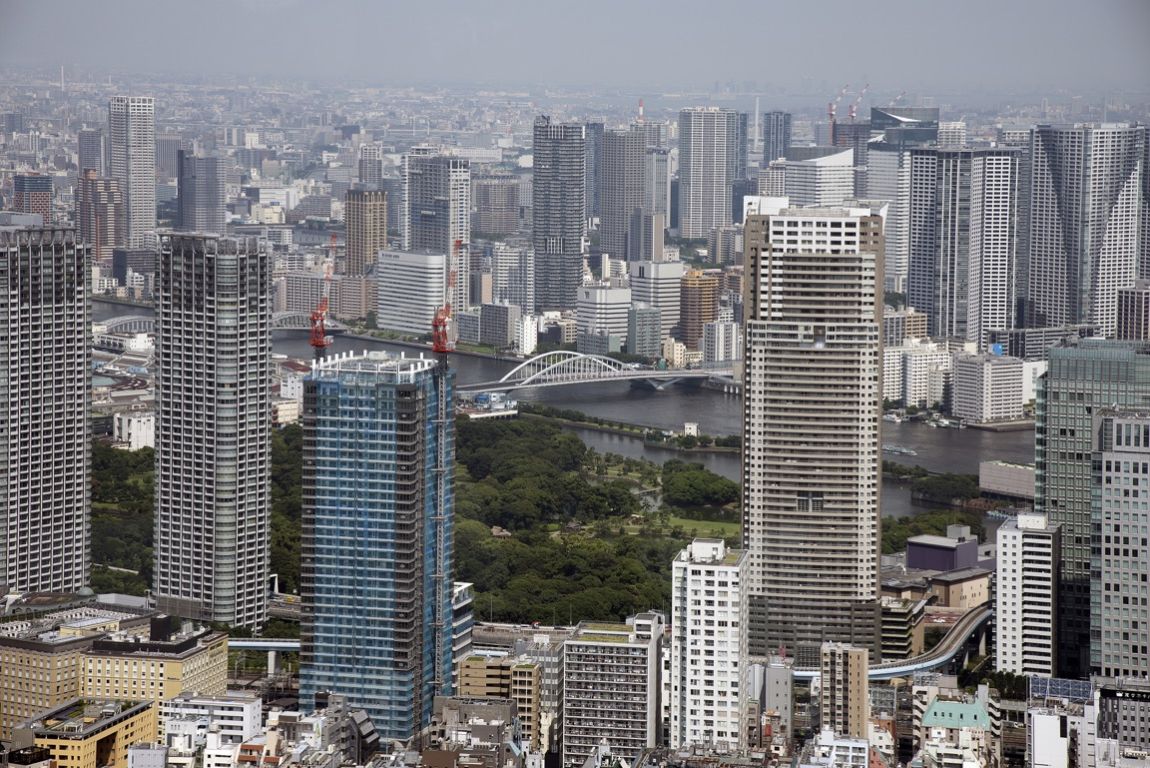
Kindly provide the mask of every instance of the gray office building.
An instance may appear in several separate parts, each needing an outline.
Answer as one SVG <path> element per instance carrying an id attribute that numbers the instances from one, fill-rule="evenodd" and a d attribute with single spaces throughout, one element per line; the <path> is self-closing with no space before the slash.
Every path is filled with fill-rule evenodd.
<path id="1" fill-rule="evenodd" d="M 1092 458 L 1094 454 L 1094 417 L 1104 408 L 1142 409 L 1150 396 L 1150 344 L 1089 339 L 1066 341 L 1047 350 L 1048 371 L 1040 380 L 1036 403 L 1036 444 L 1035 511 L 1044 514 L 1062 529 L 1061 583 L 1059 588 L 1058 627 L 1060 677 L 1079 678 L 1090 673 L 1091 631 L 1091 520 Z"/>
<path id="2" fill-rule="evenodd" d="M 628 310 L 627 321 L 627 350 L 629 354 L 641 356 L 650 359 L 658 359 L 662 354 L 662 342 L 661 313 L 658 308 L 642 303 L 635 304 Z"/>
<path id="3" fill-rule="evenodd" d="M 0 531 L 0 589 L 7 592 L 75 592 L 88 584 L 90 567 L 91 393 L 91 355 L 89 277 L 90 252 L 73 229 L 26 229 L 0 228 L 0 309 Z"/>
<path id="4" fill-rule="evenodd" d="M 1144 586 L 1150 578 L 1150 548 L 1144 535 L 1150 515 L 1130 498 L 1150 483 L 1150 410 L 1107 409 L 1095 414 L 1093 428 L 1095 447 L 1093 458 L 1091 597 L 1091 674 L 1122 678 L 1146 677 L 1150 654 L 1150 607 L 1142 601 Z"/>
<path id="5" fill-rule="evenodd" d="M 225 203 L 225 178 L 219 159 L 215 157 L 200 157 L 182 149 L 177 152 L 178 183 L 177 192 L 178 228 L 183 231 L 205 233 L 226 234 Z"/>
<path id="6" fill-rule="evenodd" d="M 464 158 L 435 154 L 411 154 L 406 157 L 405 198 L 408 219 L 404 231 L 404 249 L 412 251 L 434 251 L 448 256 L 448 270 L 454 274 L 454 286 L 450 299 L 454 308 L 461 309 L 469 306 L 470 279 L 469 258 L 471 223 L 471 182 L 470 161 Z"/>
<path id="7" fill-rule="evenodd" d="M 586 186 L 585 168 L 586 156 L 585 126 L 572 123 L 553 123 L 549 116 L 538 116 L 534 122 L 533 155 L 532 239 L 536 258 L 536 283 L 535 300 L 537 309 L 574 309 L 579 285 L 582 281 L 584 245 L 586 234 L 585 202 Z"/>
<path id="8" fill-rule="evenodd" d="M 271 383 L 271 256 L 261 248 L 257 239 L 175 234 L 162 237 L 156 280 L 156 367 L 154 593 L 158 609 L 173 615 L 254 628 L 265 620 L 269 558 Z"/>
<path id="9" fill-rule="evenodd" d="M 603 156 L 603 195 L 600 222 L 600 250 L 616 259 L 637 260 L 638 256 L 632 256 L 628 241 L 631 218 L 635 209 L 640 209 L 645 205 L 644 182 L 646 159 L 646 146 L 644 134 L 636 130 L 607 130 L 604 135 Z"/>
<path id="10" fill-rule="evenodd" d="M 81 129 L 78 133 L 78 168 L 80 176 L 87 170 L 95 170 L 97 178 L 107 175 L 107 155 L 105 133 L 99 129 Z"/>
<path id="11" fill-rule="evenodd" d="M 763 114 L 762 136 L 763 144 L 763 155 L 762 164 L 764 168 L 772 161 L 788 157 L 791 146 L 791 131 L 792 117 L 790 113 L 779 111 L 771 111 Z"/>
<path id="12" fill-rule="evenodd" d="M 604 175 L 603 170 L 603 162 L 605 135 L 605 127 L 603 122 L 589 122 L 584 125 L 585 135 L 585 215 L 588 219 L 601 216 L 602 210 Z"/>

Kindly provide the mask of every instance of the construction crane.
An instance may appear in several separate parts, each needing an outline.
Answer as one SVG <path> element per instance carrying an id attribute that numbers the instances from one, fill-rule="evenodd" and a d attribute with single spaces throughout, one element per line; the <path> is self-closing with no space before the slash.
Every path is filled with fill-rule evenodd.
<path id="1" fill-rule="evenodd" d="M 854 122 L 857 116 L 857 109 L 866 93 L 869 89 L 869 84 L 867 82 L 858 94 L 856 100 L 849 106 L 849 118 L 852 123 Z"/>
<path id="2" fill-rule="evenodd" d="M 452 307 L 451 301 L 454 291 L 462 241 L 455 239 L 442 302 L 432 321 L 432 335 L 433 349 L 438 359 L 434 379 L 438 407 L 434 422 L 436 434 L 436 501 L 433 516 L 436 549 L 435 570 L 432 575 L 434 593 L 432 618 L 435 654 L 433 682 L 437 693 L 445 689 L 450 677 L 450 662 L 444 656 L 450 654 L 450 646 L 444 643 L 444 634 L 451 624 L 452 582 L 445 568 L 447 514 L 446 510 L 447 484 L 450 473 L 454 472 L 453 457 L 449 455 L 448 436 L 447 432 L 454 419 L 453 403 L 449 395 L 449 355 L 451 348 L 450 326 Z"/>
<path id="3" fill-rule="evenodd" d="M 327 347 L 331 345 L 332 339 L 326 332 L 326 322 L 329 309 L 330 292 L 337 240 L 337 235 L 333 232 L 330 237 L 330 242 L 329 246 L 330 254 L 328 262 L 325 266 L 325 271 L 320 301 L 310 315 L 311 333 L 310 343 L 314 350 L 315 361 L 320 363 Z"/>
<path id="4" fill-rule="evenodd" d="M 849 84 L 845 84 L 841 89 L 833 101 L 829 102 L 827 109 L 828 121 L 833 124 L 834 123 L 838 104 L 849 88 Z"/>
<path id="5" fill-rule="evenodd" d="M 888 107 L 892 107 L 902 100 L 906 94 L 906 90 L 903 90 L 887 104 Z"/>

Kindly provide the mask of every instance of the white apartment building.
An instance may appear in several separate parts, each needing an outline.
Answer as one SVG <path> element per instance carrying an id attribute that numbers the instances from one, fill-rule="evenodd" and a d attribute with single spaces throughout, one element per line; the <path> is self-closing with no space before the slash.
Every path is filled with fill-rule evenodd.
<path id="1" fill-rule="evenodd" d="M 938 144 L 943 147 L 962 147 L 966 145 L 967 141 L 967 126 L 965 122 L 961 121 L 940 121 L 938 125 Z"/>
<path id="2" fill-rule="evenodd" d="M 377 325 L 382 328 L 416 336 L 430 334 L 437 309 L 443 305 L 446 288 L 447 257 L 445 253 L 428 251 L 414 252 L 383 250 L 376 255 L 377 304 Z"/>
<path id="3" fill-rule="evenodd" d="M 702 352 L 704 364 L 712 364 L 740 360 L 742 356 L 742 335 L 740 327 L 736 322 L 714 321 L 703 324 L 703 335 Z"/>
<path id="4" fill-rule="evenodd" d="M 521 355 L 528 356 L 534 353 L 538 345 L 538 318 L 532 315 L 526 315 L 521 317 L 516 329 L 515 349 Z"/>
<path id="5" fill-rule="evenodd" d="M 789 198 L 791 205 L 802 207 L 809 206 L 837 206 L 854 196 L 855 173 L 853 148 L 819 158 L 797 161 L 775 161 L 771 166 L 782 165 L 785 196 Z"/>
<path id="6" fill-rule="evenodd" d="M 497 242 L 491 245 L 491 267 L 493 300 L 517 305 L 526 313 L 531 313 L 535 305 L 535 256 L 526 245 L 518 246 L 502 242 Z"/>
<path id="7" fill-rule="evenodd" d="M 677 261 L 642 261 L 629 263 L 630 283 L 633 302 L 642 303 L 659 309 L 661 316 L 661 337 L 665 339 L 671 335 L 673 329 L 680 322 L 681 290 L 681 283 L 685 270 L 684 263 Z"/>
<path id="8" fill-rule="evenodd" d="M 932 341 L 907 340 L 902 349 L 902 387 L 901 398 L 905 406 L 913 406 L 921 408 L 929 408 L 944 401 L 947 385 L 950 379 L 952 367 L 952 354 Z"/>
<path id="9" fill-rule="evenodd" d="M 751 652 L 762 656 L 783 644 L 799 653 L 817 653 L 823 641 L 845 641 L 878 649 L 878 497 L 880 464 L 882 276 L 882 221 L 867 208 L 785 208 L 746 217 L 745 232 L 747 296 L 745 308 L 743 532 L 751 560 Z M 862 641 L 867 626 L 873 629 L 873 637 Z"/>
<path id="10" fill-rule="evenodd" d="M 660 690 L 661 646 L 665 620 L 660 613 L 651 612 L 635 615 L 624 624 L 582 622 L 563 646 L 561 750 L 562 768 L 580 768 L 604 738 L 618 754 L 633 764 L 644 749 L 655 745 L 660 733 L 660 708 L 658 704 Z"/>
<path id="11" fill-rule="evenodd" d="M 632 299 L 632 289 L 607 285 L 583 286 L 578 289 L 576 309 L 578 332 L 585 334 L 607 333 L 625 340 L 628 326 L 627 315 Z"/>
<path id="12" fill-rule="evenodd" d="M 1019 283 L 1016 262 L 1019 221 L 1020 152 L 1005 148 L 913 148 L 909 153 L 909 184 L 899 191 L 906 195 L 907 255 L 908 263 L 907 302 L 926 314 L 930 336 L 960 338 L 984 348 L 990 331 L 1013 328 Z"/>
<path id="13" fill-rule="evenodd" d="M 115 441 L 126 445 L 128 449 L 134 451 L 145 447 L 154 448 L 155 444 L 155 416 L 153 412 L 126 411 L 115 413 L 113 419 L 113 437 Z"/>
<path id="14" fill-rule="evenodd" d="M 685 238 L 705 238 L 713 228 L 731 223 L 731 185 L 741 172 L 738 166 L 738 112 L 726 108 L 707 107 L 682 109 L 679 116 L 679 234 Z"/>
<path id="15" fill-rule="evenodd" d="M 747 636 L 748 604 L 743 592 L 749 573 L 749 558 L 744 550 L 728 550 L 721 539 L 696 539 L 678 554 L 672 564 L 671 674 L 670 691 L 670 747 L 698 745 L 734 752 L 741 747 L 747 688 Z"/>
<path id="16" fill-rule="evenodd" d="M 974 423 L 1017 420 L 1023 417 L 1023 384 L 1024 364 L 1021 359 L 987 354 L 976 355 L 958 354 L 953 361 L 953 384 L 951 412 L 955 417 Z"/>
<path id="17" fill-rule="evenodd" d="M 257 695 L 242 691 L 228 691 L 222 696 L 201 696 L 194 693 L 185 693 L 159 703 L 159 720 L 162 738 L 177 739 L 186 735 L 194 736 L 210 730 L 219 734 L 223 744 L 237 744 L 245 742 L 260 734 L 262 730 L 262 701 Z"/>
<path id="18" fill-rule="evenodd" d="M 1044 514 L 1025 512 L 1002 524 L 997 533 L 997 572 L 995 592 L 997 670 L 1020 675 L 1054 677 L 1057 669 L 1057 649 L 1055 615 L 1059 577 L 1060 543 L 1059 526 L 1050 523 Z"/>

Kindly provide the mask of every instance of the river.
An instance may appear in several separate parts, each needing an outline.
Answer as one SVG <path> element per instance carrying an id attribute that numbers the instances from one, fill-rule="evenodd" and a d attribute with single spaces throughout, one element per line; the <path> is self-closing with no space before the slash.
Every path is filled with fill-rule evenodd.
<path id="1" fill-rule="evenodd" d="M 659 391 L 622 382 L 605 383 L 520 391 L 514 395 L 519 399 L 577 411 L 604 419 L 669 430 L 681 430 L 685 421 L 697 422 L 702 432 L 716 436 L 741 433 L 741 398 L 694 386 L 675 386 Z M 979 461 L 997 459 L 1020 463 L 1033 463 L 1034 445 L 1033 430 L 998 433 L 972 429 L 928 428 L 924 423 L 882 423 L 882 441 L 913 449 L 917 455 L 883 454 L 899 463 L 917 465 L 932 471 L 977 474 Z M 645 458 L 661 463 L 670 458 L 687 458 L 738 482 L 741 466 L 737 454 L 700 452 L 687 454 L 645 445 L 640 439 L 583 429 L 572 428 L 587 445 L 598 451 Z M 467 355 L 453 355 L 451 361 L 461 384 L 497 380 L 513 367 L 514 363 Z M 420 350 L 381 341 L 336 335 L 331 349 L 333 353 L 379 349 L 411 355 L 420 355 Z M 307 331 L 275 331 L 273 339 L 274 352 L 308 360 L 312 354 Z M 883 489 L 883 516 L 904 516 L 923 509 L 911 503 L 908 489 L 887 482 Z M 93 318 L 98 321 L 125 314 L 151 314 L 149 309 L 93 301 Z"/>

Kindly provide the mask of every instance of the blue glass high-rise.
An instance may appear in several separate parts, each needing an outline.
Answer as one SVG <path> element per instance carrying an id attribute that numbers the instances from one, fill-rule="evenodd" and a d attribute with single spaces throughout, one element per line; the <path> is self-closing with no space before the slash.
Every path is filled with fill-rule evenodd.
<path id="1" fill-rule="evenodd" d="M 453 409 L 454 373 L 430 359 L 391 357 L 381 353 L 330 358 L 316 365 L 305 383 L 304 408 L 303 528 L 301 573 L 302 639 L 300 697 L 303 708 L 313 704 L 317 695 L 328 692 L 346 695 L 353 705 L 368 711 L 382 739 L 407 739 L 430 721 L 434 696 L 451 693 L 454 420 Z"/>

